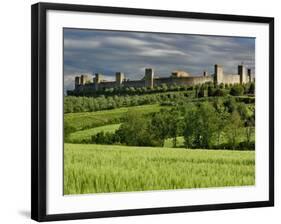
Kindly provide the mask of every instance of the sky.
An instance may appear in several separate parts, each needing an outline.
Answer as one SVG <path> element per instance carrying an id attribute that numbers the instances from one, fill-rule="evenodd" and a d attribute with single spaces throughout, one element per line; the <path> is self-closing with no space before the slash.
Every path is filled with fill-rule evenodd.
<path id="1" fill-rule="evenodd" d="M 64 87 L 66 91 L 74 88 L 74 77 L 83 74 L 93 75 L 95 73 L 102 73 L 107 80 L 115 80 L 115 72 L 124 72 L 126 78 L 132 80 L 141 79 L 144 75 L 144 70 L 149 67 L 154 69 L 156 76 L 163 77 L 170 76 L 171 72 L 175 70 L 183 70 L 193 75 L 201 75 L 205 69 L 211 75 L 214 71 L 214 64 L 222 64 L 225 73 L 233 74 L 237 74 L 237 65 L 242 63 L 254 71 L 255 67 L 255 38 L 247 37 L 237 37 L 215 36 L 184 34 L 158 33 L 135 32 L 81 29 L 76 29 L 64 28 Z"/>

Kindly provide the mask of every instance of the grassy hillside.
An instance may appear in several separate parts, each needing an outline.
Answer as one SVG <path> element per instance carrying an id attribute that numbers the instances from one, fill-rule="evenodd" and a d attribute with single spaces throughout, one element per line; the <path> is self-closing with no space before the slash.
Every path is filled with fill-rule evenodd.
<path id="1" fill-rule="evenodd" d="M 237 151 L 215 150 L 194 150 L 148 147 L 107 146 L 103 145 L 71 144 L 65 144 L 64 155 L 64 194 L 77 194 L 107 192 L 141 191 L 148 190 L 175 189 L 213 187 L 255 185 L 255 155 L 253 151 Z"/>
<path id="2" fill-rule="evenodd" d="M 113 124 L 111 125 L 107 125 L 94 128 L 92 128 L 75 132 L 71 133 L 68 139 L 68 142 L 85 142 L 91 140 L 91 137 L 96 134 L 103 131 L 104 132 L 114 132 L 119 128 L 121 124 Z"/>
<path id="3" fill-rule="evenodd" d="M 155 104 L 151 105 L 145 105 L 141 106 L 125 107 L 116 109 L 99 111 L 95 112 L 70 113 L 64 115 L 64 118 L 66 122 L 67 122 L 77 130 L 81 130 L 102 126 L 109 124 L 113 124 L 120 123 L 120 120 L 128 110 L 133 110 L 139 112 L 137 113 L 148 114 L 154 112 L 158 112 L 162 107 L 158 104 Z"/>
<path id="4" fill-rule="evenodd" d="M 244 128 L 240 128 L 239 137 L 238 143 L 239 142 L 247 141 L 246 140 L 245 128 L 243 127 Z M 177 139 L 177 147 L 184 147 L 184 137 L 182 136 L 178 136 Z M 173 139 L 171 138 L 169 138 L 165 140 L 164 147 L 172 148 L 173 146 Z M 223 143 L 227 143 L 227 136 L 226 138 L 225 133 L 220 134 L 222 135 L 220 139 L 220 143 L 223 144 Z M 254 142 L 255 140 L 255 132 L 253 132 L 252 134 L 251 132 L 251 136 L 250 140 Z"/>

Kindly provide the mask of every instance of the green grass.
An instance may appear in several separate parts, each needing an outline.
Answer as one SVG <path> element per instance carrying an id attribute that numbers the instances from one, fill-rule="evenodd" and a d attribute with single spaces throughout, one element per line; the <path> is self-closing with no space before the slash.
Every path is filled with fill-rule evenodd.
<path id="1" fill-rule="evenodd" d="M 78 194 L 108 192 L 120 192 L 135 191 L 156 190 L 173 189 L 196 188 L 255 185 L 255 151 L 249 151 L 211 150 L 194 150 L 150 147 L 135 147 L 76 144 L 65 144 L 64 155 L 64 194 Z"/>
<path id="2" fill-rule="evenodd" d="M 112 124 L 120 123 L 120 120 L 129 109 L 134 110 L 140 113 L 144 114 L 148 114 L 154 112 L 159 112 L 162 107 L 158 104 L 155 104 L 151 105 L 145 105 L 141 106 L 125 107 L 116 109 L 93 112 L 72 113 L 64 114 L 64 118 L 66 122 L 67 122 L 77 130 L 81 130 L 102 126 Z"/>
<path id="3" fill-rule="evenodd" d="M 95 128 L 88 129 L 75 132 L 71 133 L 69 137 L 68 138 L 68 142 L 73 142 L 71 143 L 78 142 L 87 142 L 91 140 L 91 136 L 92 136 L 98 133 L 103 131 L 104 132 L 110 132 L 110 133 L 114 132 L 119 128 L 121 124 L 111 124 L 113 125 L 108 125 L 102 126 Z"/>

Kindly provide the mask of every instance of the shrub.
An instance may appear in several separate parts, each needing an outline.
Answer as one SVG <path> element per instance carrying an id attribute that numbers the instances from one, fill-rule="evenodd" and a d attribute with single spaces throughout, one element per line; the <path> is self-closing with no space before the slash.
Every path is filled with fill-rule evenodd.
<path id="1" fill-rule="evenodd" d="M 244 94 L 244 90 L 243 86 L 239 85 L 236 85 L 232 87 L 230 91 L 230 95 L 235 96 L 240 96 Z"/>
<path id="2" fill-rule="evenodd" d="M 237 107 L 237 105 L 236 100 L 232 97 L 230 97 L 226 99 L 223 104 L 224 104 L 225 107 L 229 113 L 231 113 L 235 111 Z"/>
<path id="3" fill-rule="evenodd" d="M 208 97 L 210 97 L 214 95 L 214 91 L 215 91 L 213 87 L 214 86 L 209 85 L 207 91 L 208 89 Z"/>
<path id="4" fill-rule="evenodd" d="M 249 95 L 250 94 L 254 94 L 255 92 L 255 83 L 252 82 L 250 85 L 249 89 L 248 90 Z"/>
<path id="5" fill-rule="evenodd" d="M 220 88 L 216 89 L 213 93 L 213 96 L 225 96 L 225 92 Z"/>
<path id="6" fill-rule="evenodd" d="M 243 97 L 238 97 L 235 99 L 239 102 L 242 102 L 246 104 L 254 104 L 255 102 L 255 97 L 247 96 L 241 96 Z"/>
<path id="7" fill-rule="evenodd" d="M 199 90 L 198 94 L 198 98 L 205 97 L 205 91 L 202 85 L 201 88 Z"/>

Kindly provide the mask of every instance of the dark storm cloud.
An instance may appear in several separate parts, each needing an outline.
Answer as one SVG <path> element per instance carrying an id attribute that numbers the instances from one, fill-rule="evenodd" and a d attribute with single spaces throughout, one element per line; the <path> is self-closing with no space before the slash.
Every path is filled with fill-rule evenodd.
<path id="1" fill-rule="evenodd" d="M 145 67 L 151 67 L 155 69 L 155 73 L 159 76 L 168 76 L 174 70 L 184 70 L 192 74 L 202 74 L 203 69 L 213 74 L 213 64 L 222 64 L 226 73 L 236 73 L 237 65 L 243 63 L 254 70 L 255 50 L 255 38 L 235 37 L 205 36 L 199 35 L 168 34 L 152 33 L 91 30 L 71 29 L 64 29 L 64 69 L 65 89 L 73 89 L 74 76 L 81 74 L 91 74 L 98 72 L 105 74 L 107 79 L 114 79 L 115 72 L 119 71 L 124 72 L 127 78 L 132 79 L 139 79 L 143 77 Z"/>

